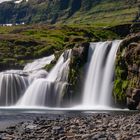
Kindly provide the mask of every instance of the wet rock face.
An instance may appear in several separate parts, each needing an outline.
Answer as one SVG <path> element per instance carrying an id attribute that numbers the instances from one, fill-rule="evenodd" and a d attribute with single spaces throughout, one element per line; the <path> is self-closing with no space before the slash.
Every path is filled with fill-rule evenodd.
<path id="1" fill-rule="evenodd" d="M 140 89 L 131 89 L 129 92 L 129 97 L 127 92 L 127 100 L 128 108 L 133 110 L 136 109 L 140 109 Z"/>
<path id="2" fill-rule="evenodd" d="M 121 86 L 122 90 L 121 96 L 123 96 L 124 94 L 128 108 L 133 110 L 138 109 L 140 109 L 140 35 L 139 33 L 137 34 L 132 34 L 132 35 L 127 37 L 122 43 L 118 52 L 117 56 L 117 60 L 116 67 L 118 71 L 116 73 L 116 77 L 115 81 L 117 81 L 119 79 L 121 81 L 123 86 Z M 117 91 L 115 88 L 114 92 Z"/>
<path id="3" fill-rule="evenodd" d="M 137 107 L 140 101 L 140 43 L 138 42 L 136 43 L 131 43 L 126 50 L 126 53 L 125 58 L 128 68 L 128 74 L 127 79 L 129 80 L 129 84 L 128 88 L 132 88 L 130 94 L 132 96 L 127 96 L 127 104 L 129 109 L 137 109 Z"/>
<path id="4" fill-rule="evenodd" d="M 79 44 L 75 46 L 72 50 L 72 54 L 70 62 L 70 66 L 68 82 L 69 84 L 67 88 L 68 88 L 67 92 L 64 97 L 64 101 L 66 106 L 68 106 L 72 104 L 77 104 L 77 103 L 82 100 L 80 99 L 82 91 L 81 86 L 81 85 L 85 84 L 83 83 L 84 75 L 84 68 L 86 61 L 87 63 L 88 53 L 89 43 L 81 43 L 83 44 Z M 72 101 L 69 100 L 72 99 Z M 73 103 L 72 102 L 73 100 Z"/>

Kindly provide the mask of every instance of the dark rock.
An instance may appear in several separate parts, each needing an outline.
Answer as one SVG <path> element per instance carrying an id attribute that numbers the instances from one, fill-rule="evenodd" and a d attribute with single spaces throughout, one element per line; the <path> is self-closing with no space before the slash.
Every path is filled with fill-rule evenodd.
<path id="1" fill-rule="evenodd" d="M 97 140 L 102 138 L 103 140 L 103 138 L 107 140 L 106 136 L 103 134 L 99 133 L 97 134 L 93 136 L 92 135 L 92 140 Z"/>
<path id="2" fill-rule="evenodd" d="M 135 101 L 130 98 L 127 98 L 127 105 L 130 110 L 136 110 L 137 105 L 138 105 Z"/>
<path id="3" fill-rule="evenodd" d="M 67 140 L 67 137 L 65 135 L 64 137 L 62 137 L 58 140 Z"/>
<path id="4" fill-rule="evenodd" d="M 127 92 L 127 100 L 128 108 L 134 110 L 138 108 L 137 106 L 139 105 L 140 99 L 140 89 L 134 89 L 132 90 L 132 89 L 128 91 L 130 92 Z"/>
<path id="5" fill-rule="evenodd" d="M 109 28 L 110 30 L 118 34 L 123 37 L 129 34 L 130 33 L 131 25 L 129 24 L 123 24 L 125 25 L 120 25 L 113 27 Z"/>
<path id="6" fill-rule="evenodd" d="M 134 89 L 132 95 L 132 99 L 136 102 L 140 102 L 140 89 Z"/>
<path id="7" fill-rule="evenodd" d="M 26 130 L 25 128 L 25 133 L 31 133 L 32 132 L 31 129 L 27 128 Z"/>
<path id="8" fill-rule="evenodd" d="M 131 98 L 132 97 L 132 93 L 133 89 L 132 88 L 128 88 L 130 89 L 127 89 L 126 93 L 127 97 Z"/>
<path id="9" fill-rule="evenodd" d="M 132 34 L 126 37 L 121 44 L 117 55 L 116 64 L 115 78 L 114 91 L 115 98 L 119 104 L 121 103 L 125 105 L 126 103 L 128 107 L 128 108 L 133 110 L 136 109 L 140 101 L 140 96 L 139 92 L 140 86 L 140 41 L 139 43 L 140 37 L 140 33 L 136 33 L 138 34 Z M 127 98 L 127 103 L 126 101 Z"/>
<path id="10" fill-rule="evenodd" d="M 83 134 L 82 137 L 83 140 L 86 139 L 91 139 L 92 138 L 91 134 Z"/>
<path id="11" fill-rule="evenodd" d="M 39 125 L 43 125 L 45 122 L 45 120 L 40 120 L 39 123 Z"/>
<path id="12" fill-rule="evenodd" d="M 9 127 L 7 128 L 9 129 L 16 129 L 16 126 L 11 126 Z"/>
<path id="13" fill-rule="evenodd" d="M 75 139 L 79 139 L 78 140 L 82 139 L 82 135 L 77 134 L 76 136 L 75 134 Z"/>

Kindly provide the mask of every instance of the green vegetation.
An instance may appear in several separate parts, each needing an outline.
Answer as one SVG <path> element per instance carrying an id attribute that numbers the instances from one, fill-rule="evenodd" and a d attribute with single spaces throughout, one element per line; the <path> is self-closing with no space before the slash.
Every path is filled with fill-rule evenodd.
<path id="1" fill-rule="evenodd" d="M 19 4 L 15 4 L 14 2 L 5 2 L 1 4 L 0 5 L 0 22 L 1 24 L 8 23 L 20 23 L 24 22 L 28 24 L 29 23 L 41 23 L 58 24 L 75 25 L 75 24 L 79 25 L 83 25 L 106 26 L 112 26 L 116 25 L 121 24 L 131 23 L 136 17 L 139 9 L 138 6 L 140 4 L 140 0 L 58 0 L 29 0 L 29 2 L 27 2 L 23 1 L 23 2 Z"/>
<path id="2" fill-rule="evenodd" d="M 116 63 L 115 75 L 116 79 L 115 77 L 114 86 L 114 92 L 113 92 L 115 100 L 117 101 L 115 102 L 118 102 L 122 104 L 126 104 L 126 94 L 125 94 L 129 84 L 129 82 L 127 78 L 127 72 L 128 74 L 127 69 L 127 67 L 123 67 L 123 69 L 120 65 L 120 63 L 119 61 L 117 65 Z"/>
<path id="3" fill-rule="evenodd" d="M 80 82 L 81 78 L 80 76 L 82 75 L 79 73 L 83 73 L 82 72 L 84 64 L 88 61 L 87 60 L 88 48 L 81 48 L 79 49 L 83 49 L 82 52 L 82 54 L 77 54 L 79 53 L 77 49 L 76 51 L 76 47 L 75 50 L 72 51 L 74 52 L 72 57 L 71 59 L 70 66 L 69 79 L 69 83 L 75 87 L 73 88 L 78 88 L 76 87 L 81 85 L 76 85 L 82 82 Z M 75 56 L 74 54 L 75 52 Z"/>
<path id="4" fill-rule="evenodd" d="M 126 102 L 126 97 L 132 98 L 131 97 L 132 93 L 128 93 L 132 90 L 135 89 L 139 89 L 140 87 L 139 83 L 140 79 L 139 70 L 140 63 L 140 59 L 139 50 L 140 50 L 139 43 L 140 38 L 139 34 L 134 34 L 136 35 L 129 36 L 123 41 L 118 52 L 116 61 L 115 76 L 114 88 L 113 93 L 115 98 L 117 102 L 125 104 Z"/>
<path id="5" fill-rule="evenodd" d="M 91 26 L 79 26 L 81 27 L 75 26 L 55 26 L 39 25 L 35 24 L 37 25 L 20 26 L 4 27 L 0 27 L 0 64 L 1 70 L 5 69 L 10 66 L 12 68 L 16 68 L 23 67 L 26 62 L 31 60 L 45 56 L 61 51 L 61 52 L 67 48 L 72 48 L 83 43 L 94 41 L 95 41 L 118 38 L 118 35 L 111 31 L 111 30 L 103 28 L 98 28 L 98 29 Z"/>
<path id="6" fill-rule="evenodd" d="M 125 93 L 128 86 L 128 81 L 124 81 L 120 79 L 116 80 L 114 84 L 115 90 L 115 95 L 114 93 L 115 98 L 117 101 L 118 102 L 125 103 L 126 101 L 126 94 L 123 93 Z"/>

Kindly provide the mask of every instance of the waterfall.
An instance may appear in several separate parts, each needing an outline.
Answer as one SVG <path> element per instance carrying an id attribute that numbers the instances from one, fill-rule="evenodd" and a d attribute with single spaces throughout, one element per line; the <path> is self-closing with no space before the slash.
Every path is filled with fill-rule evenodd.
<path id="1" fill-rule="evenodd" d="M 0 73 L 0 106 L 11 106 L 15 105 L 16 107 L 23 106 L 27 106 L 25 107 L 32 106 L 40 106 L 57 107 L 61 106 L 62 99 L 63 97 L 64 91 L 67 85 L 68 76 L 69 72 L 69 65 L 71 54 L 71 50 L 66 50 L 60 57 L 58 61 L 51 71 L 49 72 L 43 69 L 46 65 L 50 64 L 52 60 L 54 60 L 55 56 L 53 55 L 39 59 L 34 60 L 32 63 L 28 63 L 24 68 L 23 70 L 11 70 L 5 71 Z"/>
<path id="2" fill-rule="evenodd" d="M 53 61 L 55 57 L 56 56 L 53 55 L 49 56 L 39 59 L 34 60 L 32 63 L 28 63 L 24 68 L 23 71 L 28 72 L 30 72 L 41 69 L 46 66 L 46 65 L 51 63 L 52 59 Z"/>
<path id="3" fill-rule="evenodd" d="M 53 61 L 55 57 L 54 55 L 52 55 L 38 59 L 34 60 L 33 62 L 29 63 L 26 64 L 23 70 L 23 72 L 27 73 L 29 76 L 29 82 L 32 83 L 34 79 L 42 78 L 46 78 L 48 74 L 49 73 L 45 70 L 43 70 L 44 67 L 49 64 Z"/>
<path id="4" fill-rule="evenodd" d="M 54 55 L 35 60 L 31 63 L 29 63 L 25 66 L 23 70 L 13 70 L 2 72 L 0 74 L 0 106 L 8 106 L 15 105 L 15 107 L 38 107 L 42 106 L 51 107 L 61 107 L 63 103 L 63 99 L 68 83 L 69 67 L 71 56 L 71 50 L 66 50 L 59 58 L 57 62 L 50 72 L 47 72 L 44 68 L 48 63 L 49 65 L 53 59 L 54 61 Z M 83 109 L 84 107 L 89 108 L 95 109 L 99 109 L 99 107 L 111 107 L 112 93 L 113 84 L 114 70 L 114 66 L 116 55 L 116 53 L 121 42 L 119 39 L 114 41 L 110 41 L 94 43 L 90 43 L 88 55 L 87 71 L 86 76 L 84 88 L 82 96 L 83 96 L 82 105 L 79 109 Z"/>
<path id="5" fill-rule="evenodd" d="M 114 66 L 116 55 L 117 50 L 121 42 L 120 40 L 114 40 L 116 41 L 112 41 L 93 43 L 90 44 L 89 53 L 89 64 L 87 69 L 88 69 L 85 83 L 83 95 L 83 103 L 82 101 L 83 106 L 89 106 L 95 108 L 93 107 L 100 106 L 105 106 L 110 107 L 111 105 L 111 96 L 113 85 L 114 67 Z"/>
<path id="6" fill-rule="evenodd" d="M 57 107 L 61 105 L 61 98 L 62 100 L 64 90 L 67 84 L 67 81 L 69 69 L 69 65 L 71 53 L 71 50 L 67 50 L 69 51 L 65 51 L 60 57 L 57 63 L 47 76 L 46 78 L 40 78 L 33 81 L 33 82 L 29 87 L 23 96 L 19 101 L 17 104 L 19 106 L 42 106 Z"/>
<path id="7" fill-rule="evenodd" d="M 42 70 L 36 70 L 31 72 L 29 75 L 28 79 L 30 84 L 35 80 L 41 78 L 46 78 L 48 74 L 49 73 L 45 70 L 41 69 Z"/>
<path id="8" fill-rule="evenodd" d="M 62 95 L 63 97 L 63 92 L 66 86 L 66 83 L 56 82 L 50 82 L 46 80 L 48 79 L 37 79 L 37 81 L 36 79 L 27 90 L 24 95 L 19 101 L 17 105 L 20 106 L 39 106 L 56 107 L 60 107 L 61 103 Z"/>
<path id="9" fill-rule="evenodd" d="M 8 71 L 6 72 L 1 72 L 0 75 L 0 105 L 3 106 L 9 106 L 15 104 L 18 100 L 23 94 L 27 88 L 28 86 L 28 81 L 27 77 L 22 76 L 16 73 L 19 73 L 19 71 Z"/>

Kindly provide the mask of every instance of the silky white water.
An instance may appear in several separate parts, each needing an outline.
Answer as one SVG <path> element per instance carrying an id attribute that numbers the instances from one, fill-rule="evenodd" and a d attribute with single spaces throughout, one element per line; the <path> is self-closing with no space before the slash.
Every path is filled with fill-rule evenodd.
<path id="1" fill-rule="evenodd" d="M 55 57 L 56 56 L 52 55 L 50 56 L 49 56 L 39 59 L 34 60 L 33 62 L 29 63 L 24 67 L 23 71 L 26 72 L 30 72 L 41 69 L 47 65 L 51 63 L 52 59 L 53 61 Z"/>
<path id="2" fill-rule="evenodd" d="M 24 93 L 28 86 L 29 85 L 27 77 L 25 77 L 21 75 L 18 74 L 19 71 L 18 70 L 16 75 L 16 71 L 11 71 L 7 72 L 9 71 L 0 73 L 0 105 L 6 106 L 13 105 L 15 104 Z"/>
<path id="3" fill-rule="evenodd" d="M 68 84 L 69 65 L 71 56 L 71 50 L 67 50 L 61 55 L 56 64 L 49 73 L 42 68 L 54 60 L 54 55 L 35 60 L 31 63 L 27 64 L 23 70 L 16 70 L 7 71 L 0 73 L 0 106 L 10 106 L 15 104 L 14 108 L 40 108 L 45 107 L 49 109 L 53 108 L 59 110 L 63 109 L 61 105 L 63 101 L 64 94 Z M 114 75 L 114 66 L 116 55 L 117 50 L 121 42 L 121 41 L 118 40 L 114 41 L 110 41 L 94 43 L 90 44 L 88 56 L 87 71 L 86 77 L 83 94 L 79 95 L 83 97 L 82 104 L 78 106 L 66 109 L 70 110 L 110 110 L 114 109 L 111 104 L 112 100 L 113 77 Z"/>
<path id="4" fill-rule="evenodd" d="M 98 106 L 102 108 L 103 107 L 111 107 L 111 103 L 112 99 L 111 100 L 112 94 L 113 82 L 114 70 L 114 66 L 116 55 L 117 50 L 121 42 L 120 40 L 114 40 L 116 41 L 112 41 L 93 43 L 90 44 L 89 55 L 90 58 L 88 59 L 89 61 L 88 69 L 86 79 L 84 88 L 83 97 L 82 106 L 93 108 L 95 108 Z"/>
<path id="5" fill-rule="evenodd" d="M 8 70 L 0 73 L 0 106 L 10 106 L 16 104 L 16 102 L 19 102 L 19 100 L 25 93 L 28 87 L 31 83 L 33 81 L 36 79 L 41 78 L 46 78 L 48 73 L 44 70 L 42 69 L 45 65 L 50 64 L 53 59 L 54 59 L 54 55 L 53 55 L 39 59 L 34 60 L 32 63 L 28 63 L 25 67 L 24 70 Z"/>
<path id="6" fill-rule="evenodd" d="M 61 105 L 61 99 L 63 96 L 63 92 L 67 84 L 67 81 L 69 69 L 69 65 L 71 53 L 71 50 L 67 50 L 69 51 L 65 51 L 60 57 L 57 63 L 47 76 L 46 78 L 41 78 L 34 80 L 32 84 L 29 87 L 23 96 L 19 101 L 17 104 L 17 106 L 46 106 L 57 107 Z"/>

